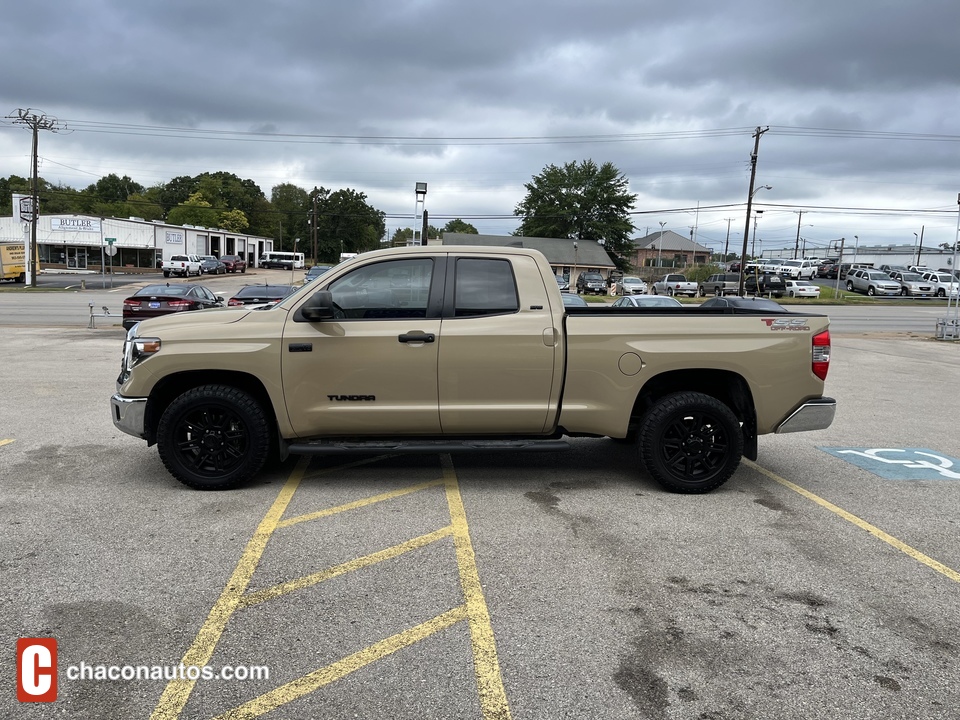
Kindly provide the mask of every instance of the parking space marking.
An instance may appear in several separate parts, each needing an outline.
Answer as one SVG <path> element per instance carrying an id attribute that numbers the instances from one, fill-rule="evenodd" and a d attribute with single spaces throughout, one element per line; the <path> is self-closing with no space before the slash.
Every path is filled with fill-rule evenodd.
<path id="1" fill-rule="evenodd" d="M 960 460 L 926 448 L 872 448 L 820 447 L 819 449 L 885 479 L 898 480 L 960 480 Z"/>
<path id="2" fill-rule="evenodd" d="M 463 604 L 254 698 L 218 716 L 217 720 L 259 717 L 329 684 L 349 674 L 465 620 L 469 633 L 480 708 L 485 720 L 508 720 L 511 716 L 501 675 L 491 620 L 480 581 L 465 511 L 453 462 L 449 455 L 440 455 L 442 477 L 319 511 L 284 519 L 283 515 L 303 479 L 331 471 L 306 475 L 309 460 L 305 458 L 300 461 L 248 543 L 227 585 L 182 661 L 184 665 L 206 665 L 234 612 L 401 555 L 447 537 L 452 537 L 463 598 Z M 271 535 L 277 530 L 389 500 L 433 487 L 443 487 L 451 523 L 445 527 L 353 560 L 255 592 L 245 592 Z M 151 720 L 172 720 L 180 716 L 197 681 L 182 679 L 168 683 Z M 336 468 L 337 470 L 386 459 L 380 456 Z"/>
<path id="3" fill-rule="evenodd" d="M 939 573 L 956 582 L 960 582 L 960 573 L 890 535 L 884 531 L 826 500 L 748 459 L 744 458 L 743 462 L 765 476 L 803 496 L 873 535 L 879 539 Z"/>
<path id="4" fill-rule="evenodd" d="M 14 439 L 0 439 L 0 446 L 3 446 L 14 442 Z"/>

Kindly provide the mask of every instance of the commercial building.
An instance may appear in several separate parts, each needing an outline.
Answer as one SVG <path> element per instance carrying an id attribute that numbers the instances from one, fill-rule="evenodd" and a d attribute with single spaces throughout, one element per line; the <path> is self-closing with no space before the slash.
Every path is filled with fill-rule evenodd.
<path id="1" fill-rule="evenodd" d="M 259 258 L 264 252 L 273 250 L 275 239 L 212 228 L 170 225 L 162 221 L 147 221 L 141 218 L 107 218 L 83 215 L 40 215 L 37 222 L 37 254 L 40 270 L 56 270 L 101 272 L 104 267 L 137 271 L 153 270 L 174 254 L 223 255 L 240 255 L 255 267 Z M 0 217 L 0 241 L 29 243 L 30 224 L 16 215 Z M 14 194 L 12 208 L 18 208 L 21 196 Z M 115 248 L 115 253 L 110 256 L 110 247 Z"/>

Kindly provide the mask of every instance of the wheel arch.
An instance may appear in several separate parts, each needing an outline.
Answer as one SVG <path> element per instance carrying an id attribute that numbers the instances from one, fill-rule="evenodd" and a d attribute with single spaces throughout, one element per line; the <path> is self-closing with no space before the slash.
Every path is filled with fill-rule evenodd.
<path id="1" fill-rule="evenodd" d="M 260 379 L 250 374 L 235 371 L 219 370 L 199 370 L 177 373 L 164 377 L 156 384 L 150 394 L 145 411 L 144 426 L 146 439 L 149 445 L 156 444 L 157 430 L 161 417 L 168 406 L 183 393 L 196 387 L 213 384 L 232 386 L 245 391 L 258 401 L 269 419 L 274 437 L 272 439 L 275 445 L 278 439 L 277 418 L 269 394 Z"/>
<path id="2" fill-rule="evenodd" d="M 630 432 L 635 432 L 648 410 L 662 398 L 673 393 L 687 391 L 699 392 L 713 397 L 728 406 L 740 422 L 744 441 L 743 456 L 756 461 L 758 450 L 756 413 L 753 396 L 748 383 L 742 376 L 732 371 L 717 369 L 686 369 L 665 372 L 649 379 L 640 390 L 635 400 L 630 419 Z"/>

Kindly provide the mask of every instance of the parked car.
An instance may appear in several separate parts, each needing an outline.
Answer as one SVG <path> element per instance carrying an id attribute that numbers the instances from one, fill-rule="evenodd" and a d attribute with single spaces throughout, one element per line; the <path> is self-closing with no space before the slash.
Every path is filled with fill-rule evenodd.
<path id="1" fill-rule="evenodd" d="M 698 293 L 699 286 L 695 281 L 689 280 L 682 274 L 672 273 L 664 276 L 653 284 L 651 289 L 653 294 L 664 294 L 669 296 L 680 295 L 688 295 L 694 298 Z"/>
<path id="2" fill-rule="evenodd" d="M 699 285 L 698 293 L 700 297 L 704 297 L 708 295 L 716 295 L 737 294 L 739 290 L 739 274 L 735 273 L 721 273 L 710 276 Z"/>
<path id="3" fill-rule="evenodd" d="M 789 312 L 777 303 L 767 298 L 751 297 L 725 296 L 727 297 L 715 297 L 709 299 L 700 305 L 701 308 L 715 308 L 746 309 L 764 312 Z"/>
<path id="4" fill-rule="evenodd" d="M 277 285 L 259 284 L 257 285 L 246 285 L 234 294 L 227 302 L 227 306 L 240 306 L 273 304 L 295 291 L 295 287 L 291 285 Z"/>
<path id="5" fill-rule="evenodd" d="M 226 265 L 220 260 L 213 256 L 202 256 L 200 267 L 201 274 L 213 274 L 217 275 L 222 274 L 226 274 Z"/>
<path id="6" fill-rule="evenodd" d="M 931 297 L 935 295 L 936 289 L 932 283 L 924 279 L 920 274 L 913 272 L 903 272 L 896 271 L 889 273 L 890 278 L 901 284 L 900 295 L 905 296 L 910 296 Z"/>
<path id="7" fill-rule="evenodd" d="M 846 287 L 848 291 L 855 291 L 862 292 L 870 296 L 881 295 L 900 295 L 901 285 L 885 273 L 879 270 L 864 268 L 857 268 L 849 271 L 846 277 Z"/>
<path id="8" fill-rule="evenodd" d="M 137 322 L 151 318 L 182 312 L 223 306 L 223 299 L 204 286 L 193 283 L 167 283 L 147 285 L 123 301 L 122 326 L 127 329 Z"/>
<path id="9" fill-rule="evenodd" d="M 850 263 L 842 263 L 839 267 L 838 273 L 841 280 L 845 279 L 851 270 L 860 269 L 871 269 L 866 264 Z"/>
<path id="10" fill-rule="evenodd" d="M 219 258 L 225 266 L 227 272 L 234 273 L 236 272 L 245 273 L 247 268 L 247 262 L 240 255 L 224 255 Z"/>
<path id="11" fill-rule="evenodd" d="M 800 298 L 819 298 L 821 290 L 820 286 L 804 280 L 788 280 L 785 280 L 786 295 L 789 297 Z"/>
<path id="12" fill-rule="evenodd" d="M 564 307 L 566 308 L 573 307 L 589 307 L 588 303 L 583 298 L 578 295 L 567 292 L 561 294 Z"/>
<path id="13" fill-rule="evenodd" d="M 332 269 L 333 266 L 327 265 L 315 265 L 308 269 L 303 280 L 303 284 L 307 284 L 315 280 L 323 275 L 327 272 Z"/>
<path id="14" fill-rule="evenodd" d="M 887 273 L 888 275 L 894 272 L 907 272 L 908 270 L 906 266 L 895 265 L 881 264 L 878 269 L 882 271 Z"/>
<path id="15" fill-rule="evenodd" d="M 785 291 L 785 282 L 781 275 L 774 272 L 761 272 L 759 273 L 752 273 L 745 276 L 744 285 L 744 293 L 752 295 L 772 295 L 778 298 L 782 297 Z"/>
<path id="16" fill-rule="evenodd" d="M 629 295 L 642 295 L 648 292 L 648 284 L 639 278 L 630 276 L 626 276 L 621 278 L 615 285 L 615 290 L 614 294 L 622 296 Z"/>
<path id="17" fill-rule="evenodd" d="M 837 263 L 828 260 L 823 262 L 818 265 L 815 275 L 815 277 L 822 278 L 837 278 Z"/>
<path id="18" fill-rule="evenodd" d="M 934 285 L 936 296 L 957 298 L 960 293 L 960 280 L 955 276 L 948 272 L 929 272 L 922 275 L 923 279 Z"/>
<path id="19" fill-rule="evenodd" d="M 777 272 L 785 277 L 796 279 L 812 279 L 817 271 L 817 263 L 809 260 L 797 260 L 785 260 L 779 266 Z"/>
<path id="20" fill-rule="evenodd" d="M 603 277 L 599 272 L 591 272 L 581 272 L 578 277 L 576 283 L 576 291 L 578 294 L 590 292 L 598 295 L 607 293 L 607 287 L 606 282 Z"/>
<path id="21" fill-rule="evenodd" d="M 632 295 L 619 298 L 613 303 L 611 307 L 659 307 L 663 308 L 678 307 L 683 307 L 682 303 L 672 297 L 652 295 Z"/>
<path id="22" fill-rule="evenodd" d="M 559 290 L 564 293 L 570 291 L 569 282 L 564 276 L 557 274 L 555 278 L 557 282 Z"/>
<path id="23" fill-rule="evenodd" d="M 907 271 L 916 273 L 921 274 L 925 272 L 932 272 L 932 269 L 926 266 L 918 265 L 910 265 L 907 267 Z"/>

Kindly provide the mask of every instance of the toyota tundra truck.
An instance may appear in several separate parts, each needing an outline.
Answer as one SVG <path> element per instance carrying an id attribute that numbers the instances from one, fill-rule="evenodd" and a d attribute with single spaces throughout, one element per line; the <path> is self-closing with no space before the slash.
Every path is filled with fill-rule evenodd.
<path id="1" fill-rule="evenodd" d="M 111 411 L 117 429 L 156 445 L 165 467 L 181 482 L 195 489 L 227 489 L 251 479 L 271 460 L 284 460 L 288 455 L 531 450 L 561 450 L 577 437 L 610 438 L 636 444 L 639 462 L 662 487 L 674 492 L 703 493 L 718 487 L 734 473 L 742 456 L 757 459 L 759 435 L 824 429 L 832 423 L 837 402 L 822 394 L 830 360 L 828 318 L 816 314 L 713 308 L 565 308 L 547 258 L 533 249 L 425 246 L 377 250 L 346 261 L 271 307 L 212 309 L 143 321 L 128 330 Z"/>

